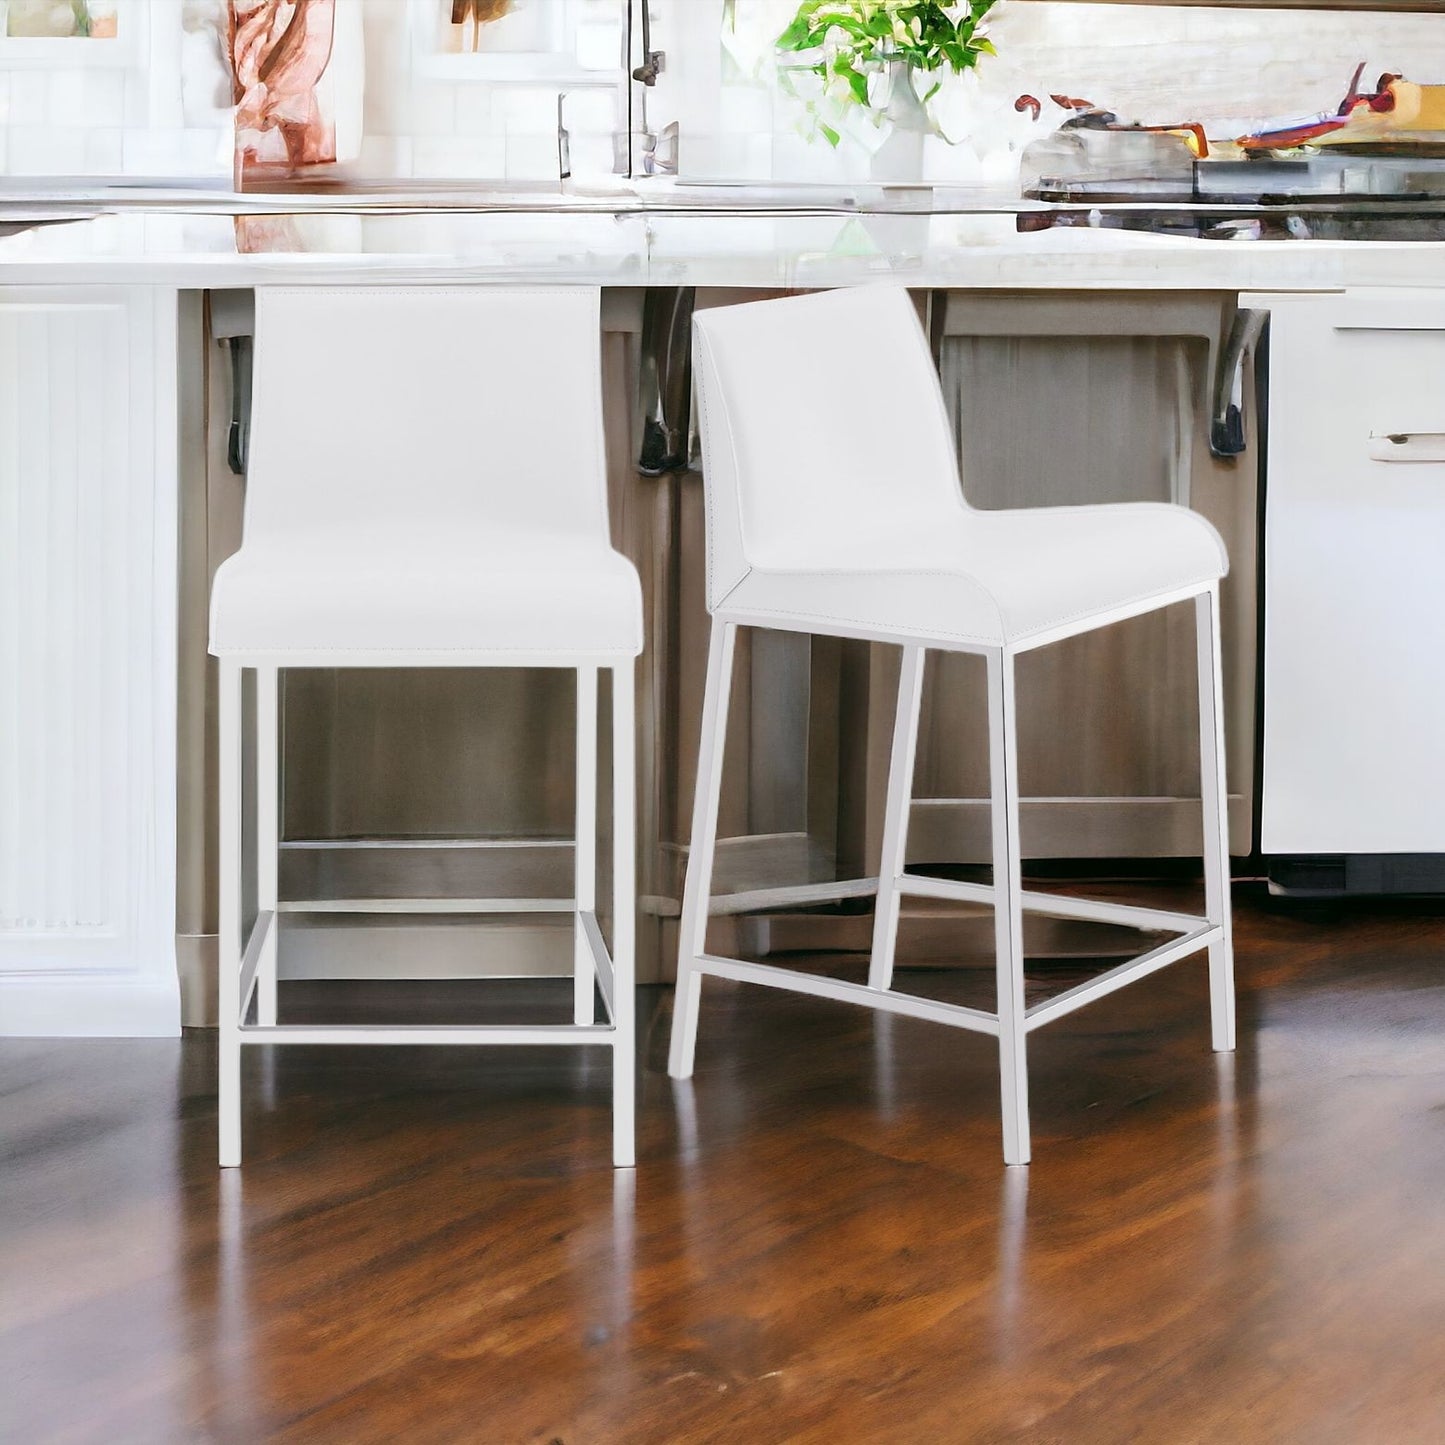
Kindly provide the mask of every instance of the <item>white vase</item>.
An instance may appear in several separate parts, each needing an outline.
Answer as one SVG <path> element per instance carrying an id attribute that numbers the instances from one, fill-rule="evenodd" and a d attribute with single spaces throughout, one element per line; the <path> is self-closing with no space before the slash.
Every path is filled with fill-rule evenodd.
<path id="1" fill-rule="evenodd" d="M 922 183 L 925 139 L 936 130 L 915 88 L 911 69 L 904 61 L 890 61 L 883 75 L 888 94 L 883 109 L 883 124 L 890 129 L 887 137 L 873 153 L 870 164 L 870 178 L 883 183 Z"/>
<path id="2" fill-rule="evenodd" d="M 871 179 L 881 183 L 904 184 L 919 184 L 922 180 L 923 161 L 925 137 L 923 133 L 896 129 L 871 156 L 869 174 Z"/>

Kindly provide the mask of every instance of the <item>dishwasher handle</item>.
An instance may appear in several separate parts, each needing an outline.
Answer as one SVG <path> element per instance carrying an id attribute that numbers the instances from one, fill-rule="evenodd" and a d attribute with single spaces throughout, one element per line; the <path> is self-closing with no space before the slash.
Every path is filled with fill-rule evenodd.
<path id="1" fill-rule="evenodd" d="M 1405 432 L 1371 433 L 1368 448 L 1370 459 L 1384 463 L 1445 463 L 1445 430 Z"/>

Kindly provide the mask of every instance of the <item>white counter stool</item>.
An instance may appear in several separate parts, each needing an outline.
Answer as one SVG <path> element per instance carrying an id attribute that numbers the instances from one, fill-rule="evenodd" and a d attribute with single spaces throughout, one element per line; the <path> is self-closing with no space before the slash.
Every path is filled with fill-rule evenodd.
<path id="1" fill-rule="evenodd" d="M 242 548 L 218 570 L 212 594 L 211 650 L 220 660 L 220 1164 L 236 1166 L 241 1158 L 240 1048 L 246 1044 L 604 1045 L 612 1051 L 613 1163 L 634 1163 L 634 661 L 642 646 L 641 593 L 636 571 L 610 543 L 601 401 L 600 296 L 595 288 L 370 288 L 258 290 L 253 425 Z M 305 1026 L 277 1022 L 277 912 L 318 906 L 318 899 L 278 904 L 278 670 L 290 667 L 524 667 L 573 669 L 578 680 L 574 897 L 447 901 L 444 912 L 560 912 L 574 915 L 573 1022 L 536 1026 Z M 598 669 L 611 670 L 613 761 L 613 941 L 608 952 L 595 914 Z M 242 670 L 255 670 L 257 706 L 257 919 L 242 944 Z M 339 905 L 339 911 L 441 911 L 437 900 L 377 899 Z M 594 987 L 601 993 L 608 1017 L 594 1022 Z"/>
<path id="2" fill-rule="evenodd" d="M 1214 1048 L 1234 1047 L 1234 1004 L 1220 679 L 1218 582 L 1228 568 L 1222 543 L 1210 524 L 1181 506 L 1135 504 L 982 512 L 964 499 L 939 381 L 908 292 L 883 286 L 718 308 L 698 315 L 695 330 L 707 502 L 707 585 L 712 624 L 691 846 L 685 887 L 669 1072 L 682 1079 L 693 1072 L 702 977 L 709 975 L 847 1001 L 993 1035 L 999 1039 L 1005 1162 L 1024 1165 L 1030 1158 L 1025 1041 L 1030 1031 L 1198 950 L 1208 949 Z M 903 655 L 879 877 L 844 885 L 786 887 L 750 894 L 761 908 L 877 893 L 873 945 L 867 986 L 708 954 L 706 940 L 734 642 L 739 625 L 898 643 Z M 1014 668 L 1018 655 L 1070 636 L 1192 598 L 1197 623 L 1206 915 L 1199 917 L 1034 893 L 1021 888 Z M 909 874 L 905 858 L 924 659 L 929 648 L 980 654 L 986 659 L 992 793 L 993 886 Z M 997 1011 L 989 1012 L 907 996 L 892 990 L 899 902 L 904 895 L 993 903 L 996 923 Z M 1025 1007 L 1022 914 L 1024 910 L 1177 934 L 1173 941 L 1032 1007 Z"/>

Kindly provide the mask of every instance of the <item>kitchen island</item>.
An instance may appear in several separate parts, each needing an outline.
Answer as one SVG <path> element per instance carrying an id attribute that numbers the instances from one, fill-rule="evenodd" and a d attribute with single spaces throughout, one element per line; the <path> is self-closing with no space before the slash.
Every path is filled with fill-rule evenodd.
<path id="1" fill-rule="evenodd" d="M 227 463 L 242 414 L 246 292 L 262 285 L 586 283 L 603 286 L 610 482 L 616 540 L 643 572 L 649 640 L 640 675 L 640 976 L 665 978 L 679 893 L 701 677 L 701 489 L 688 464 L 686 384 L 677 371 L 689 309 L 788 290 L 893 281 L 913 288 L 945 374 L 969 497 L 982 507 L 1147 498 L 1185 501 L 1219 525 L 1234 557 L 1226 601 L 1233 852 L 1255 851 L 1258 426 L 1252 426 L 1252 293 L 1323 305 L 1345 293 L 1424 295 L 1445 283 L 1445 242 L 1200 240 L 1117 228 L 1125 207 L 1090 212 L 941 192 L 720 191 L 644 185 L 608 193 L 293 198 L 143 191 L 0 192 L 0 227 L 52 222 L 0 237 L 0 554 L 5 584 L 0 684 L 11 711 L 0 741 L 6 803 L 0 822 L 0 1033 L 165 1033 L 206 1016 L 214 925 L 213 777 L 204 622 L 210 572 L 237 541 L 243 482 Z M 304 897 L 384 885 L 400 893 L 486 893 L 497 860 L 473 842 L 495 832 L 535 838 L 523 865 L 539 879 L 568 864 L 555 840 L 567 834 L 571 711 L 561 678 L 449 678 L 402 688 L 383 675 L 289 677 L 282 889 Z M 1197 780 L 1189 758 L 1191 641 L 1168 617 L 1128 625 L 1025 677 L 1039 731 L 1022 739 L 1025 850 L 1045 859 L 1184 858 L 1197 849 Z M 741 655 L 740 708 L 761 700 L 727 789 L 719 888 L 744 892 L 758 876 L 813 882 L 868 872 L 881 826 L 880 771 L 891 721 L 893 660 L 886 648 L 758 633 Z M 971 866 L 987 862 L 978 690 L 965 660 L 934 668 L 924 713 L 912 862 Z M 395 972 L 417 947 L 407 919 L 365 931 L 298 916 L 282 977 L 355 977 Z M 470 925 L 449 930 L 428 967 L 440 975 L 551 972 L 568 946 L 526 920 L 489 920 L 482 948 Z M 866 920 L 842 911 L 778 919 L 722 917 L 754 949 L 866 946 Z M 1123 713 L 1103 669 L 1150 669 L 1155 682 L 1137 713 Z M 969 947 L 971 922 L 918 920 L 924 955 Z M 367 774 L 365 759 L 402 756 L 404 744 L 448 767 Z M 868 424 L 866 338 L 843 378 L 860 390 L 860 424 Z M 659 476 L 641 476 L 638 459 L 663 434 Z M 529 763 L 526 787 L 504 782 L 524 739 Z M 1020 233 L 1018 215 L 1085 222 Z M 1040 935 L 1030 950 L 1068 950 L 1066 938 Z M 1105 743 L 1075 757 L 1075 734 Z"/>

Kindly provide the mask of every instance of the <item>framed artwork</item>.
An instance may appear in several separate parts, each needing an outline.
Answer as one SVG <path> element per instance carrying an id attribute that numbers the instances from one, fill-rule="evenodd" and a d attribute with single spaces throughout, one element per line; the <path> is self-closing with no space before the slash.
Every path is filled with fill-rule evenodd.
<path id="1" fill-rule="evenodd" d="M 140 38 L 148 20 L 146 0 L 0 0 L 0 69 L 117 66 L 132 63 L 141 53 Z"/>
<path id="2" fill-rule="evenodd" d="M 628 0 L 411 0 L 413 61 L 416 72 L 434 78 L 580 86 L 623 84 Z"/>

